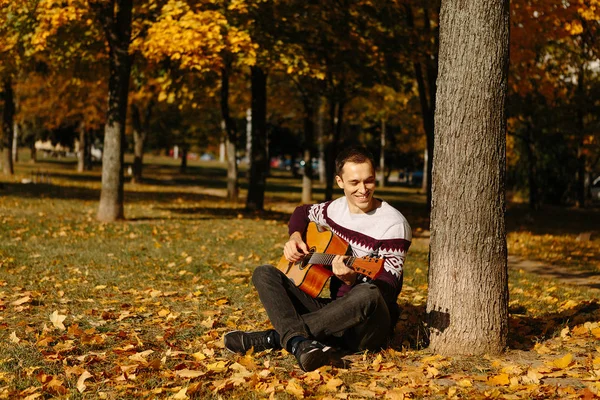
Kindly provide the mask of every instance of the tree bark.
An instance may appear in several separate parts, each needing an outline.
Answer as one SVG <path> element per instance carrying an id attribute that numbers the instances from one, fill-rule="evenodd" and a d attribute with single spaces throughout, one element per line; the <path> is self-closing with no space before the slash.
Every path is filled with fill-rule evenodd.
<path id="1" fill-rule="evenodd" d="M 237 140 L 233 122 L 230 116 L 229 101 L 229 78 L 231 65 L 229 61 L 225 59 L 225 65 L 221 72 L 221 105 L 222 123 L 224 131 L 226 145 L 227 167 L 227 197 L 229 201 L 236 202 L 239 196 L 238 173 L 238 169 L 236 157 L 237 155 Z"/>
<path id="2" fill-rule="evenodd" d="M 12 151 L 12 157 L 13 163 L 18 163 L 19 161 L 18 143 L 20 134 L 20 126 L 17 122 L 13 122 L 13 130 Z"/>
<path id="3" fill-rule="evenodd" d="M 268 164 L 266 148 L 267 141 L 266 122 L 266 117 L 267 95 L 266 91 L 267 75 L 260 67 L 253 66 L 251 70 L 252 102 L 252 137 L 251 150 L 249 158 L 250 165 L 249 170 L 249 185 L 246 206 L 248 210 L 264 210 L 264 197 L 266 185 L 266 177 L 268 170 Z"/>
<path id="4" fill-rule="evenodd" d="M 128 102 L 129 82 L 131 67 L 131 58 L 129 54 L 129 47 L 131 35 L 132 13 L 132 0 L 113 0 L 107 3 L 94 3 L 104 28 L 109 46 L 109 67 L 110 71 L 107 118 L 105 126 L 105 134 L 103 156 L 101 196 L 97 218 L 103 222 L 110 222 L 124 218 L 124 162 L 126 118 Z"/>
<path id="5" fill-rule="evenodd" d="M 1 143 L 2 153 L 2 167 L 4 175 L 14 175 L 14 169 L 12 155 L 13 129 L 14 117 L 15 111 L 14 94 L 12 86 L 12 79 L 6 76 L 3 80 L 3 91 L 4 103 L 2 123 L 2 133 L 3 135 Z"/>
<path id="6" fill-rule="evenodd" d="M 423 124 L 423 127 L 426 135 L 427 151 L 428 156 L 425 162 L 428 163 L 424 166 L 423 185 L 426 189 L 426 202 L 428 210 L 431 210 L 432 188 L 432 177 L 434 148 L 435 142 L 434 138 L 435 128 L 435 115 L 438 68 L 438 55 L 435 51 L 432 55 L 426 54 L 413 62 L 413 67 L 417 84 Z M 425 6 L 423 11 L 424 19 L 424 34 L 428 35 L 432 34 L 430 20 L 429 11 Z M 407 26 L 413 30 L 416 30 L 412 9 L 410 5 L 405 5 L 407 20 Z M 420 52 L 425 52 L 421 43 L 419 42 Z M 419 33 L 415 32 L 417 44 L 419 41 Z M 438 41 L 437 35 L 433 35 L 436 46 Z"/>
<path id="7" fill-rule="evenodd" d="M 587 158 L 584 150 L 585 146 L 584 140 L 585 136 L 585 108 L 588 100 L 585 95 L 585 84 L 586 77 L 584 64 L 580 64 L 578 81 L 575 98 L 576 103 L 578 104 L 576 116 L 577 119 L 576 124 L 579 140 L 577 144 L 577 165 L 576 182 L 577 204 L 578 208 L 586 208 L 586 170 Z"/>
<path id="8" fill-rule="evenodd" d="M 344 114 L 344 101 L 332 98 L 330 101 L 330 122 L 331 136 L 329 141 L 326 146 L 326 153 L 325 157 L 326 161 L 326 169 L 325 167 L 326 177 L 325 201 L 332 200 L 333 196 L 333 185 L 335 173 L 335 157 L 340 149 L 338 148 L 342 130 L 342 125 Z"/>
<path id="9" fill-rule="evenodd" d="M 89 134 L 85 126 L 85 121 L 80 121 L 78 128 L 79 132 L 79 150 L 77 155 L 78 157 L 77 171 L 82 172 L 87 170 L 91 170 L 92 165 L 91 158 L 91 145 L 90 141 Z"/>
<path id="10" fill-rule="evenodd" d="M 150 121 L 154 104 L 154 102 L 150 101 L 145 108 L 144 117 L 142 118 L 141 112 L 138 106 L 133 103 L 131 107 L 134 144 L 134 159 L 132 171 L 132 183 L 141 183 L 143 179 L 143 168 L 144 148 L 150 126 Z"/>
<path id="11" fill-rule="evenodd" d="M 506 119 L 505 108 L 507 77 L 509 33 L 509 5 L 507 0 L 477 1 L 447 2 L 442 3 L 440 33 L 440 66 L 437 92 L 435 146 L 433 165 L 429 292 L 427 306 L 431 348 L 434 352 L 442 354 L 492 354 L 502 352 L 506 345 L 508 326 L 508 298 L 506 232 L 504 218 L 505 204 Z"/>
<path id="12" fill-rule="evenodd" d="M 310 94 L 303 96 L 304 116 L 304 152 L 303 156 L 304 162 L 304 168 L 302 180 L 302 193 L 301 200 L 303 204 L 308 204 L 312 203 L 312 179 L 313 175 L 312 160 L 313 157 L 312 152 L 312 147 L 314 139 L 315 126 L 314 122 L 315 114 L 315 105 L 310 97 Z"/>
<path id="13" fill-rule="evenodd" d="M 381 177 L 379 184 L 382 188 L 386 186 L 385 160 L 386 136 L 386 121 L 385 117 L 382 117 L 381 122 L 381 127 L 380 148 L 381 146 L 380 155 L 379 166 Z"/>

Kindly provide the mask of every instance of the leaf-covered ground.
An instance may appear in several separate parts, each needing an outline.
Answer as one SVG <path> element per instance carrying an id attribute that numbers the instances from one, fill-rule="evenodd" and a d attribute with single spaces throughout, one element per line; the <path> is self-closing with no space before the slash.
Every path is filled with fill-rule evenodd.
<path id="1" fill-rule="evenodd" d="M 288 353 L 267 351 L 243 356 L 230 354 L 223 348 L 222 335 L 231 329 L 254 330 L 269 328 L 269 323 L 249 280 L 255 265 L 278 261 L 286 234 L 287 217 L 299 199 L 299 181 L 277 174 L 268 181 L 267 212 L 259 214 L 244 213 L 242 204 L 226 204 L 222 169 L 216 165 L 191 166 L 189 174 L 179 174 L 174 166 L 148 166 L 146 184 L 126 187 L 126 221 L 102 225 L 95 220 L 99 195 L 99 170 L 84 174 L 75 174 L 71 163 L 20 164 L 15 179 L 1 178 L 0 200 L 0 398 L 40 399 L 53 397 L 114 399 L 133 398 L 327 398 L 331 399 L 402 398 L 594 398 L 600 391 L 600 308 L 598 291 L 544 279 L 520 270 L 510 269 L 510 335 L 508 352 L 500 356 L 468 357 L 441 357 L 428 352 L 424 316 L 427 293 L 427 226 L 422 197 L 413 189 L 387 188 L 378 193 L 402 209 L 415 229 L 416 239 L 407 261 L 405 285 L 398 301 L 403 310 L 391 347 L 383 352 L 346 355 L 340 364 L 308 373 L 302 372 Z M 557 211 L 550 225 L 541 213 L 523 218 L 520 207 L 509 213 L 509 252 L 517 256 L 555 263 L 561 268 L 600 271 L 599 253 L 600 241 L 593 234 L 582 238 L 579 233 L 593 231 L 599 210 L 588 212 L 581 226 L 562 224 L 556 214 L 572 222 L 571 210 Z M 21 184 L 22 179 L 37 180 L 36 184 Z"/>

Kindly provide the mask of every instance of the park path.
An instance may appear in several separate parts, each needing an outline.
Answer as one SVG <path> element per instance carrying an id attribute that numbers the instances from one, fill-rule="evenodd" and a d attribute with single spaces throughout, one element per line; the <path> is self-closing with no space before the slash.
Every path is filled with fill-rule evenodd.
<path id="1" fill-rule="evenodd" d="M 543 278 L 556 280 L 556 281 L 574 286 L 580 286 L 592 290 L 600 291 L 600 273 L 591 271 L 578 270 L 539 261 L 524 259 L 520 257 L 508 254 L 508 265 L 509 271 L 517 271 L 522 270 L 529 273 L 535 274 Z M 425 237 L 417 237 L 413 239 L 413 248 L 417 248 L 421 251 L 427 251 L 429 244 L 429 238 Z"/>

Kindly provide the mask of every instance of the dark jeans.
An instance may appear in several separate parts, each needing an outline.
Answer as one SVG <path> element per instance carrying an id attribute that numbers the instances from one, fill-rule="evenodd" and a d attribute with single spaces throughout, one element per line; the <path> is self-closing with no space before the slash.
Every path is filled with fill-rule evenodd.
<path id="1" fill-rule="evenodd" d="M 272 324 L 281 337 L 281 345 L 285 348 L 291 337 L 300 336 L 317 340 L 323 343 L 353 351 L 367 350 L 378 350 L 386 345 L 391 329 L 391 323 L 389 311 L 379 290 L 375 285 L 366 283 L 358 284 L 344 296 L 335 300 L 311 297 L 295 286 L 282 272 L 272 265 L 263 265 L 255 268 L 252 279 L 264 307 Z"/>

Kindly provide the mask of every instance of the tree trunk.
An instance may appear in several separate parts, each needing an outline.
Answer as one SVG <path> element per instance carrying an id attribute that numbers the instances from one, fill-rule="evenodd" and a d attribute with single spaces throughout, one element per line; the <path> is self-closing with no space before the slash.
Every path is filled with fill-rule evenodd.
<path id="1" fill-rule="evenodd" d="M 585 68 L 582 62 L 579 71 L 577 90 L 575 102 L 578 104 L 576 117 L 577 119 L 576 124 L 579 140 L 577 144 L 577 165 L 576 182 L 577 204 L 577 208 L 585 208 L 586 204 L 586 182 L 585 184 L 587 158 L 584 150 L 585 146 L 584 140 L 585 136 L 585 108 L 587 108 L 587 102 L 588 100 L 585 95 L 585 82 L 586 78 L 585 73 Z"/>
<path id="2" fill-rule="evenodd" d="M 12 86 L 12 79 L 9 77 L 5 77 L 3 81 L 3 87 L 4 103 L 2 125 L 2 133 L 3 135 L 1 144 L 2 152 L 2 167 L 4 175 L 14 175 L 14 169 L 12 155 L 13 129 L 15 109 L 14 98 L 14 94 Z"/>
<path id="3" fill-rule="evenodd" d="M 318 116 L 317 128 L 319 156 L 319 179 L 320 183 L 325 183 L 326 179 L 326 165 L 325 146 L 324 123 L 324 109 L 322 105 L 322 98 L 319 96 L 317 108 Z"/>
<path id="4" fill-rule="evenodd" d="M 187 169 L 188 153 L 189 149 L 187 144 L 183 144 L 181 147 L 181 158 L 180 169 L 180 173 L 186 173 Z"/>
<path id="5" fill-rule="evenodd" d="M 379 166 L 381 178 L 379 185 L 382 188 L 386 186 L 385 162 L 385 158 L 386 136 L 386 121 L 385 117 L 382 117 L 381 122 L 381 130 L 380 145 L 381 149 L 380 154 Z"/>
<path id="6" fill-rule="evenodd" d="M 529 208 L 536 211 L 539 207 L 539 199 L 537 183 L 537 166 L 536 147 L 533 127 L 528 124 L 524 142 L 526 148 L 529 195 Z"/>
<path id="7" fill-rule="evenodd" d="M 427 165 L 424 166 L 424 174 L 423 178 L 427 196 L 426 201 L 428 209 L 431 210 L 431 199 L 432 194 L 431 189 L 433 164 L 434 146 L 435 117 L 436 97 L 436 85 L 438 74 L 438 55 L 435 53 L 430 56 L 426 54 L 421 59 L 413 61 L 413 66 L 418 90 L 424 131 L 426 135 L 427 151 L 428 156 L 426 159 Z M 429 18 L 429 11 L 425 6 L 423 11 L 424 35 L 431 35 L 431 26 Z M 407 16 L 407 24 L 409 28 L 416 30 L 412 9 L 410 5 L 405 5 Z M 436 45 L 439 38 L 434 37 Z M 422 35 L 416 33 L 417 38 Z M 415 52 L 416 55 L 421 52 Z"/>
<path id="8" fill-rule="evenodd" d="M 330 103 L 330 119 L 331 139 L 326 147 L 326 179 L 325 200 L 327 201 L 333 199 L 333 185 L 335 173 L 335 158 L 340 149 L 338 148 L 341 136 L 344 106 L 344 102 L 340 100 L 337 101 L 332 99 Z"/>
<path id="9" fill-rule="evenodd" d="M 506 345 L 508 326 L 508 296 L 506 234 L 504 218 L 505 206 L 506 117 L 505 112 L 509 33 L 509 5 L 507 0 L 447 2 L 442 3 L 440 33 L 440 61 L 436 113 L 435 151 L 433 166 L 429 291 L 427 308 L 430 331 L 430 343 L 433 351 L 442 354 L 492 354 L 502 352 Z"/>
<path id="10" fill-rule="evenodd" d="M 105 132 L 102 171 L 102 184 L 99 208 L 97 217 L 100 221 L 109 222 L 124 218 L 124 167 L 125 133 L 131 63 L 131 58 L 129 54 L 129 46 L 131 35 L 132 11 L 132 0 L 114 0 L 109 3 L 94 3 L 98 8 L 99 16 L 103 23 L 109 45 L 109 61 L 110 69 L 107 120 L 105 127 Z"/>
<path id="11" fill-rule="evenodd" d="M 234 202 L 238 200 L 239 193 L 238 176 L 238 169 L 236 157 L 237 155 L 237 137 L 233 122 L 230 116 L 229 101 L 229 79 L 231 64 L 225 59 L 225 65 L 221 72 L 221 104 L 222 124 L 224 131 L 226 148 L 227 164 L 227 197 L 229 201 Z"/>
<path id="12" fill-rule="evenodd" d="M 86 170 L 91 170 L 92 165 L 91 158 L 91 145 L 88 131 L 85 127 L 85 121 L 80 121 L 78 129 L 79 131 L 79 150 L 77 155 L 78 157 L 77 171 L 82 172 Z"/>
<path id="13" fill-rule="evenodd" d="M 139 107 L 133 103 L 131 107 L 134 144 L 134 159 L 132 171 L 132 183 L 141 183 L 143 179 L 143 166 L 144 148 L 150 125 L 150 121 L 154 104 L 154 102 L 150 101 L 145 109 L 144 117 L 142 117 Z"/>
<path id="14" fill-rule="evenodd" d="M 304 161 L 304 168 L 302 180 L 302 193 L 301 200 L 303 204 L 308 204 L 312 203 L 312 179 L 313 175 L 312 160 L 312 147 L 314 139 L 314 133 L 315 127 L 314 123 L 315 111 L 315 106 L 309 95 L 303 97 L 304 113 L 304 153 L 303 157 Z"/>
<path id="15" fill-rule="evenodd" d="M 266 151 L 267 136 L 266 127 L 266 113 L 267 99 L 266 89 L 267 77 L 264 71 L 259 67 L 251 67 L 252 105 L 252 134 L 251 153 L 249 159 L 250 164 L 249 171 L 249 185 L 246 206 L 248 210 L 264 210 L 264 197 L 266 185 L 266 177 L 268 169 L 268 163 Z"/>
<path id="16" fill-rule="evenodd" d="M 13 131 L 12 152 L 12 157 L 13 163 L 17 163 L 19 160 L 18 146 L 18 142 L 20 134 L 20 126 L 17 122 L 13 122 Z"/>

